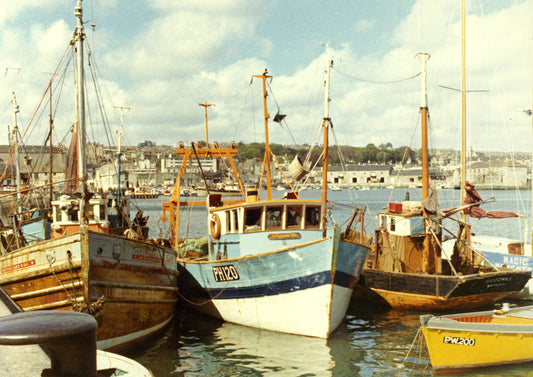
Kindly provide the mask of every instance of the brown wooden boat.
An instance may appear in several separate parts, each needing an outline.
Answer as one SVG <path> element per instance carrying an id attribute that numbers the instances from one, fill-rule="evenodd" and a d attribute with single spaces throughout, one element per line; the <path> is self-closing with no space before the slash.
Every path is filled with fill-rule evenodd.
<path id="1" fill-rule="evenodd" d="M 442 256 L 442 220 L 448 215 L 466 209 L 462 207 L 444 213 L 438 209 L 435 188 L 429 196 L 430 189 L 427 135 L 427 102 L 425 86 L 426 75 L 425 64 L 430 55 L 420 54 L 423 67 L 423 103 L 420 110 L 422 119 L 422 202 L 408 201 L 401 203 L 390 203 L 387 211 L 380 214 L 379 226 L 375 231 L 375 243 L 373 252 L 368 256 L 358 287 L 354 291 L 355 297 L 363 298 L 395 308 L 428 311 L 439 311 L 461 309 L 470 309 L 481 307 L 520 291 L 528 281 L 531 276 L 530 272 L 498 268 L 484 262 L 481 256 L 470 245 L 470 225 L 460 221 L 459 240 L 452 256 Z"/>
<path id="2" fill-rule="evenodd" d="M 176 254 L 172 249 L 160 246 L 146 239 L 145 219 L 142 215 L 131 221 L 128 215 L 126 202 L 89 193 L 86 186 L 85 149 L 84 130 L 85 122 L 83 72 L 83 42 L 85 38 L 83 29 L 81 0 L 78 0 L 75 12 L 78 23 L 71 46 L 77 53 L 76 108 L 75 139 L 71 149 L 76 157 L 69 156 L 70 169 L 66 173 L 75 172 L 74 178 L 67 176 L 68 183 L 76 183 L 70 188 L 70 193 L 52 202 L 51 237 L 25 245 L 21 242 L 5 245 L 0 256 L 0 285 L 23 310 L 30 311 L 43 309 L 80 311 L 92 314 L 98 321 L 97 339 L 99 349 L 118 349 L 135 343 L 159 330 L 169 322 L 173 316 L 177 298 L 177 274 Z M 4 228 L 1 233 L 3 242 L 18 236 L 19 232 L 13 227 L 12 231 Z"/>

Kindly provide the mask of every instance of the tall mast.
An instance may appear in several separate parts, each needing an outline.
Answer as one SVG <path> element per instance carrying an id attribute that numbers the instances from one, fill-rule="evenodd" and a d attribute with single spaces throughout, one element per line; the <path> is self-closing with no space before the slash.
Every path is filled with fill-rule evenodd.
<path id="1" fill-rule="evenodd" d="M 214 106 L 214 104 L 209 104 L 206 102 L 204 103 L 200 103 L 199 106 L 203 106 L 204 107 L 205 115 L 206 136 L 206 145 L 207 149 L 209 147 L 208 138 L 208 123 L 207 108 L 211 106 Z"/>
<path id="2" fill-rule="evenodd" d="M 329 140 L 329 128 L 331 125 L 331 120 L 329 112 L 330 92 L 330 70 L 333 65 L 333 60 L 328 60 L 325 71 L 326 74 L 324 86 L 325 85 L 324 111 L 323 122 L 323 132 L 324 136 L 323 143 L 323 163 L 322 186 L 322 217 L 323 229 L 325 232 L 327 221 L 327 176 Z"/>
<path id="3" fill-rule="evenodd" d="M 77 0 L 77 4 L 74 10 L 74 13 L 77 19 L 77 24 L 75 32 L 76 66 L 76 118 L 78 142 L 78 182 L 81 187 L 82 197 L 80 208 L 80 212 L 83 220 L 86 221 L 85 208 L 86 184 L 86 175 L 85 136 L 85 102 L 84 95 L 85 91 L 84 87 L 83 48 L 84 31 L 82 18 L 83 14 L 82 7 L 82 0 Z"/>
<path id="4" fill-rule="evenodd" d="M 121 148 L 123 132 L 123 112 L 125 109 L 129 110 L 132 108 L 120 106 L 116 106 L 114 107 L 120 109 L 120 130 L 117 132 L 118 136 L 118 140 L 117 163 L 117 181 L 118 179 L 117 188 L 117 207 L 120 206 L 121 194 Z"/>
<path id="5" fill-rule="evenodd" d="M 262 75 L 255 75 L 252 77 L 260 78 L 262 79 L 263 101 L 264 114 L 265 136 L 265 150 L 264 163 L 266 168 L 267 188 L 267 199 L 270 200 L 272 199 L 271 188 L 271 178 L 270 163 L 271 153 L 269 143 L 268 122 L 269 116 L 267 108 L 267 98 L 268 94 L 266 88 L 266 79 L 273 77 L 268 75 L 268 71 L 266 69 Z"/>
<path id="6" fill-rule="evenodd" d="M 14 123 L 12 134 L 13 132 L 14 151 L 15 173 L 15 181 L 17 202 L 20 204 L 21 193 L 20 192 L 21 183 L 20 178 L 20 173 L 19 150 L 19 138 L 18 140 L 19 133 L 18 128 L 17 115 L 20 110 L 16 100 L 15 90 L 12 93 L 13 125 Z M 19 213 L 21 209 L 19 205 L 17 210 Z"/>
<path id="7" fill-rule="evenodd" d="M 461 111 L 462 117 L 462 125 L 461 164 L 461 204 L 463 204 L 465 199 L 466 165 L 466 153 L 467 155 L 466 146 L 466 106 L 466 32 L 465 2 L 465 1 L 466 0 L 461 0 L 461 39 L 462 71 L 462 81 L 461 85 L 462 105 Z"/>
<path id="8" fill-rule="evenodd" d="M 53 112 L 52 89 L 52 85 L 53 79 L 55 75 L 54 73 L 49 73 L 50 77 L 49 88 L 49 112 L 50 110 L 49 117 L 49 134 L 48 138 L 49 144 L 49 159 L 50 163 L 49 172 L 49 200 L 50 206 L 53 199 Z"/>
<path id="9" fill-rule="evenodd" d="M 421 94 L 421 105 L 420 109 L 421 117 L 421 122 L 422 130 L 421 129 L 422 138 L 422 200 L 426 199 L 429 195 L 429 165 L 427 120 L 428 116 L 427 93 L 427 77 L 426 64 L 430 57 L 430 55 L 426 53 L 418 53 L 417 55 L 420 60 L 422 67 Z"/>
<path id="10" fill-rule="evenodd" d="M 421 70 L 422 74 L 421 81 L 421 105 L 420 109 L 421 117 L 421 132 L 422 138 L 421 142 L 422 146 L 422 201 L 429 197 L 429 165 L 427 120 L 428 116 L 427 91 L 427 77 L 426 64 L 430 57 L 429 53 L 418 53 L 417 55 L 421 63 Z M 431 240 L 431 234 L 427 229 L 425 232 L 423 252 L 422 257 L 423 271 L 427 273 L 431 273 L 430 255 L 433 255 L 433 252 Z M 425 211 L 424 213 L 426 228 L 431 226 L 431 221 Z M 437 262 L 435 265 L 436 272 L 440 272 L 439 264 Z"/>

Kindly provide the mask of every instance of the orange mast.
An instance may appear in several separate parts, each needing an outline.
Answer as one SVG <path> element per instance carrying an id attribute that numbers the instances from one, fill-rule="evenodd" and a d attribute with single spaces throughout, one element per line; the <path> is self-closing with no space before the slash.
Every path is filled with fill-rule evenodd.
<path id="1" fill-rule="evenodd" d="M 266 68 L 262 75 L 253 75 L 252 77 L 258 78 L 262 78 L 263 102 L 264 114 L 265 136 L 265 152 L 264 159 L 263 163 L 266 168 L 267 190 L 267 199 L 270 200 L 272 199 L 271 188 L 271 176 L 270 163 L 271 153 L 269 143 L 268 122 L 269 116 L 267 108 L 267 98 L 268 94 L 266 88 L 266 78 L 272 78 L 272 76 L 269 76 Z"/>
<path id="2" fill-rule="evenodd" d="M 214 104 L 209 104 L 206 102 L 204 103 L 200 103 L 199 106 L 203 106 L 205 111 L 205 116 L 206 134 L 206 147 L 209 147 L 208 138 L 208 123 L 207 108 L 211 106 L 214 106 Z"/>
<path id="3" fill-rule="evenodd" d="M 325 107 L 323 121 L 323 131 L 324 135 L 323 144 L 323 163 L 322 186 L 322 208 L 323 206 L 322 216 L 323 230 L 326 231 L 327 217 L 327 173 L 328 161 L 329 127 L 332 127 L 331 120 L 329 113 L 329 106 L 330 98 L 329 94 L 330 84 L 330 70 L 333 65 L 333 60 L 329 60 L 325 70 L 326 74 L 325 83 Z"/>

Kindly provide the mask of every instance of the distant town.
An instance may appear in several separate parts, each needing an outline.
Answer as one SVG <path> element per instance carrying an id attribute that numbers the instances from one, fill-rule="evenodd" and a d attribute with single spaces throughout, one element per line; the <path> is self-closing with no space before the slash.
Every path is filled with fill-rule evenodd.
<path id="1" fill-rule="evenodd" d="M 370 144 L 362 148 L 343 146 L 339 148 L 331 147 L 329 155 L 328 181 L 331 185 L 342 188 L 362 188 L 417 187 L 421 186 L 422 170 L 419 164 L 419 151 L 405 147 L 393 148 L 391 144 L 376 146 Z M 121 189 L 142 192 L 168 192 L 173 187 L 181 165 L 181 160 L 175 152 L 178 145 L 171 146 L 157 145 L 149 140 L 136 146 L 122 147 L 120 160 Z M 492 152 L 477 153 L 469 151 L 467 180 L 479 188 L 509 189 L 514 188 L 528 188 L 531 175 L 531 155 L 526 153 Z M 47 185 L 51 180 L 56 183 L 64 181 L 67 152 L 65 147 L 25 146 L 18 152 L 22 184 Z M 87 147 L 89 184 L 104 191 L 115 191 L 117 187 L 118 166 L 117 149 L 90 142 Z M 217 159 L 204 160 L 198 159 L 190 162 L 182 185 L 186 187 L 202 186 L 204 177 L 221 187 L 235 184 L 226 165 Z M 430 175 L 436 187 L 451 188 L 460 185 L 460 159 L 458 150 L 435 150 L 431 152 Z M 261 175 L 264 144 L 256 143 L 232 143 L 232 147 L 240 149 L 236 162 L 245 184 L 257 184 Z M 272 182 L 278 188 L 287 188 L 284 176 L 290 179 L 289 166 L 298 152 L 301 157 L 309 150 L 309 146 L 292 146 L 272 145 L 278 164 L 272 163 Z M 14 164 L 8 164 L 11 154 L 9 145 L 0 146 L 0 167 L 4 175 L 4 187 L 14 186 Z M 305 185 L 312 187 L 320 183 L 322 175 L 321 163 L 309 175 Z M 319 151 L 311 155 L 311 160 L 316 161 L 320 155 Z M 230 143 L 221 143 L 220 147 L 228 147 Z M 197 143 L 198 148 L 203 147 L 202 143 Z"/>

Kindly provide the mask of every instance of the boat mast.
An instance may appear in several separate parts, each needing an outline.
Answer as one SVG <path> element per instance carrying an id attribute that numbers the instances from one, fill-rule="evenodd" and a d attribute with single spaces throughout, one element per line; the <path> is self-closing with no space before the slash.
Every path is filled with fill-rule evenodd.
<path id="1" fill-rule="evenodd" d="M 331 127 L 331 120 L 329 112 L 330 92 L 330 71 L 333 64 L 333 60 L 328 60 L 325 71 L 326 75 L 324 84 L 325 86 L 324 112 L 323 121 L 323 132 L 324 136 L 323 143 L 323 163 L 322 186 L 322 220 L 324 233 L 326 229 L 327 217 L 327 173 L 328 161 L 329 127 Z"/>
<path id="2" fill-rule="evenodd" d="M 465 0 L 461 0 L 461 37 L 462 73 L 461 91 L 462 99 L 462 108 L 461 112 L 462 116 L 462 125 L 461 164 L 461 204 L 463 204 L 466 196 L 465 188 L 466 176 L 466 137 L 467 137 L 466 132 L 466 36 L 465 38 L 466 30 L 465 4 Z"/>
<path id="3" fill-rule="evenodd" d="M 82 0 L 77 0 L 77 4 L 74 10 L 74 13 L 77 19 L 77 24 L 74 37 L 75 41 L 76 59 L 76 118 L 78 141 L 78 183 L 81 187 L 82 199 L 80 202 L 80 211 L 83 224 L 87 220 L 85 211 L 86 189 L 86 170 L 85 141 L 85 102 L 84 95 L 85 91 L 84 86 L 83 49 L 84 30 L 82 18 L 83 13 L 82 6 Z"/>
<path id="4" fill-rule="evenodd" d="M 429 165 L 428 142 L 428 131 L 427 122 L 428 116 L 427 93 L 427 78 L 426 63 L 430 58 L 430 54 L 426 53 L 418 53 L 417 55 L 420 60 L 422 66 L 421 95 L 421 104 L 420 111 L 421 115 L 422 151 L 422 200 L 425 200 L 429 195 Z"/>
<path id="5" fill-rule="evenodd" d="M 271 153 L 269 143 L 268 122 L 269 116 L 267 108 L 267 98 L 268 94 L 266 88 L 266 78 L 272 78 L 272 76 L 269 76 L 266 68 L 262 75 L 254 75 L 253 77 L 262 79 L 263 101 L 264 114 L 265 136 L 265 150 L 264 163 L 266 168 L 267 190 L 267 199 L 270 200 L 272 199 L 271 188 L 271 178 L 270 163 Z"/>
<path id="6" fill-rule="evenodd" d="M 118 141 L 117 162 L 117 174 L 118 178 L 117 191 L 117 207 L 120 206 L 121 194 L 121 148 L 123 132 L 123 113 L 124 109 L 129 110 L 132 108 L 120 106 L 116 106 L 114 107 L 120 109 L 120 129 L 117 133 L 118 137 Z"/>
<path id="7" fill-rule="evenodd" d="M 203 106 L 204 107 L 205 117 L 206 135 L 206 148 L 210 147 L 209 146 L 208 139 L 208 123 L 207 108 L 211 106 L 214 106 L 214 104 L 209 104 L 206 102 L 204 103 L 200 103 L 199 106 Z"/>
<path id="8" fill-rule="evenodd" d="M 421 105 L 420 109 L 421 117 L 421 130 L 422 138 L 421 142 L 422 146 L 422 200 L 428 199 L 429 194 L 429 164 L 428 141 L 428 130 L 427 121 L 428 115 L 427 92 L 427 78 L 426 63 L 430 58 L 430 54 L 426 53 L 418 53 L 417 55 L 422 65 L 421 94 Z M 424 245 L 422 259 L 423 266 L 423 271 L 427 273 L 434 272 L 440 273 L 440 263 L 431 263 L 430 260 L 432 255 L 436 255 L 431 242 L 431 233 L 426 229 L 423 243 Z M 431 220 L 425 211 L 424 213 L 425 223 L 425 229 L 431 226 Z M 430 271 L 431 265 L 435 265 L 435 271 Z"/>
<path id="9" fill-rule="evenodd" d="M 21 186 L 20 175 L 19 150 L 19 138 L 18 140 L 19 133 L 18 128 L 17 115 L 20 110 L 16 100 L 15 90 L 12 93 L 12 98 L 13 120 L 14 124 L 12 133 L 13 133 L 14 158 L 15 164 L 15 185 L 17 202 L 19 205 L 17 212 L 21 212 L 20 202 L 21 196 L 20 190 Z"/>

